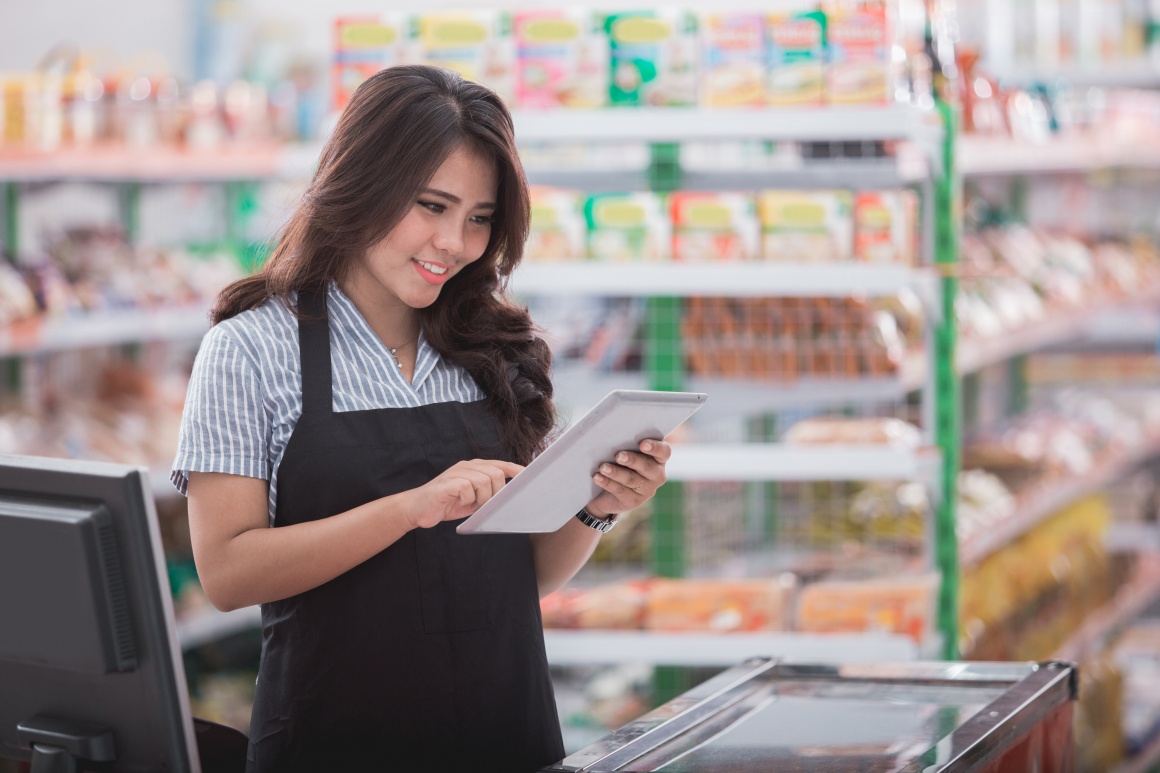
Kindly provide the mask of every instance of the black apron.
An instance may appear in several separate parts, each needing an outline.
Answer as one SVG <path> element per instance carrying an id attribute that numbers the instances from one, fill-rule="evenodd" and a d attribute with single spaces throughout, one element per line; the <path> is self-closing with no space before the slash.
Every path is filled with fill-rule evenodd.
<path id="1" fill-rule="evenodd" d="M 263 649 L 251 726 L 247 771 L 376 771 L 406 773 L 482 770 L 521 773 L 549 765 L 565 756 L 546 658 L 531 545 L 527 535 L 456 535 L 456 522 L 444 522 L 431 529 L 415 529 L 387 549 L 324 585 L 290 598 L 262 605 Z M 308 318 L 298 322 L 301 353 L 303 410 L 280 463 L 275 528 L 328 517 L 382 497 L 421 486 L 457 462 L 471 458 L 508 458 L 485 401 L 334 413 L 332 407 L 330 339 L 324 295 L 301 294 L 301 309 Z"/>

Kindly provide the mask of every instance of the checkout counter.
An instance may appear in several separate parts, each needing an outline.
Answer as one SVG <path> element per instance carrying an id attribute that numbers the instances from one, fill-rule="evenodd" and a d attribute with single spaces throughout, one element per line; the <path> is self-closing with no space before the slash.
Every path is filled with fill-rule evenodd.
<path id="1" fill-rule="evenodd" d="M 730 669 L 550 767 L 540 773 L 599 773 L 661 771 L 668 773 L 1070 773 L 1074 770 L 1073 706 L 1079 681 L 1075 667 L 1066 663 L 913 663 L 897 665 L 792 665 L 757 657 Z"/>

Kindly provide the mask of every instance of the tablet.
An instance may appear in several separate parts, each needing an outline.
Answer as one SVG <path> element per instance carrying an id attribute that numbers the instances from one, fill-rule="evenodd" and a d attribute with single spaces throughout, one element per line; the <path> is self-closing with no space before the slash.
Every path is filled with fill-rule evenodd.
<path id="1" fill-rule="evenodd" d="M 708 396 L 702 393 L 614 390 L 577 421 L 475 513 L 457 526 L 458 533 L 527 533 L 556 531 L 603 490 L 591 480 L 602 462 L 611 462 L 620 450 L 639 451 L 639 443 L 645 439 L 666 437 L 704 404 Z"/>

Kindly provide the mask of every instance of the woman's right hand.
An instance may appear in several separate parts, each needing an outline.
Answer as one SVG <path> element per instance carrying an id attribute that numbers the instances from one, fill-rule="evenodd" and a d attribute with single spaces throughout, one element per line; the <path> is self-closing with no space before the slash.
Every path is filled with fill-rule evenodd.
<path id="1" fill-rule="evenodd" d="M 430 528 L 445 520 L 458 520 L 471 515 L 496 494 L 506 481 L 525 469 L 520 465 L 504 461 L 474 459 L 459 462 L 426 484 L 410 491 L 407 503 L 407 517 L 411 528 Z"/>

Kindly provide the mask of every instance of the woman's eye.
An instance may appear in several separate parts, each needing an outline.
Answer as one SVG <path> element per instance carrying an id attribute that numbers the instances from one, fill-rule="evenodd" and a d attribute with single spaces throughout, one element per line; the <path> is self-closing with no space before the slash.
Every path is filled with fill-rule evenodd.
<path id="1" fill-rule="evenodd" d="M 418 201 L 419 204 L 430 211 L 438 214 L 445 211 L 445 206 L 435 202 Z"/>
<path id="2" fill-rule="evenodd" d="M 480 215 L 472 218 L 474 222 L 479 224 L 490 225 L 494 224 L 496 219 L 494 215 Z"/>

